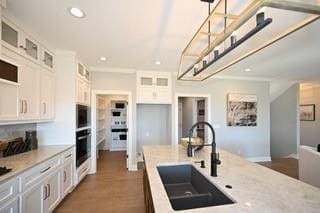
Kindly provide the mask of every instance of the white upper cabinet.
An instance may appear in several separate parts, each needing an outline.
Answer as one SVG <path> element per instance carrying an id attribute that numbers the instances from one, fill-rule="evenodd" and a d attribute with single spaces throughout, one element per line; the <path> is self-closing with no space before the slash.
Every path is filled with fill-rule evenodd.
<path id="1" fill-rule="evenodd" d="M 19 38 L 20 34 L 18 28 L 12 24 L 8 21 L 3 19 L 1 24 L 2 24 L 1 29 L 2 45 L 14 51 L 18 52 L 19 50 Z"/>
<path id="2" fill-rule="evenodd" d="M 45 68 L 51 71 L 54 71 L 54 54 L 50 51 L 47 49 L 43 47 L 41 49 L 41 65 Z"/>
<path id="3" fill-rule="evenodd" d="M 19 103 L 19 87 L 20 75 L 19 71 L 21 66 L 19 63 L 20 59 L 20 56 L 11 51 L 6 48 L 2 48 L 2 55 L 3 59 L 13 62 L 17 65 L 18 69 L 18 81 L 15 85 L 14 83 L 0 82 L 0 121 L 9 121 L 16 120 L 18 119 L 20 115 L 19 113 L 22 109 L 22 107 Z"/>
<path id="4" fill-rule="evenodd" d="M 90 106 L 90 95 L 91 91 L 90 86 L 90 73 L 86 67 L 82 63 L 78 62 L 77 65 L 77 81 L 76 79 L 77 85 L 77 92 L 76 90 L 77 98 L 77 103 L 85 105 Z"/>
<path id="5" fill-rule="evenodd" d="M 88 82 L 90 81 L 90 73 L 86 67 L 82 63 L 78 62 L 77 68 L 77 72 L 78 76 L 79 77 L 84 80 Z"/>
<path id="6" fill-rule="evenodd" d="M 24 33 L 21 33 L 20 35 L 21 41 L 19 46 L 22 52 L 22 55 L 31 60 L 35 62 L 38 62 L 39 58 L 40 46 L 37 42 L 29 37 Z"/>
<path id="7" fill-rule="evenodd" d="M 20 114 L 23 119 L 29 120 L 33 120 L 39 118 L 39 112 L 40 90 L 40 71 L 39 66 L 27 60 L 23 59 L 22 58 L 21 65 L 19 72 L 20 81 L 19 90 L 19 103 L 21 107 L 20 110 Z"/>
<path id="8" fill-rule="evenodd" d="M 17 67 L 14 80 L 10 79 L 0 79 L 0 123 L 13 123 L 27 121 L 29 122 L 42 120 L 46 121 L 54 119 L 55 93 L 54 60 L 54 56 L 53 52 L 49 50 L 31 37 L 8 19 L 2 16 L 1 25 L 1 57 L 15 68 Z"/>
<path id="9" fill-rule="evenodd" d="M 18 53 L 30 60 L 37 63 L 39 62 L 40 45 L 39 43 L 17 27 L 8 20 L 4 18 L 2 20 L 2 27 L 1 31 L 2 41 L 2 45 L 13 51 Z"/>
<path id="10" fill-rule="evenodd" d="M 90 84 L 82 79 L 78 77 L 77 80 L 77 103 L 85 105 L 90 106 Z"/>
<path id="11" fill-rule="evenodd" d="M 151 72 L 140 71 L 138 72 L 137 73 L 137 103 L 156 104 L 171 104 L 172 100 L 172 74 L 168 72 Z"/>
<path id="12" fill-rule="evenodd" d="M 46 69 L 42 69 L 41 72 L 41 90 L 40 88 L 41 95 L 40 100 L 41 98 L 40 105 L 40 115 L 41 119 L 46 119 L 44 120 L 52 119 L 54 118 L 55 110 L 55 85 L 55 81 L 54 74 Z"/>

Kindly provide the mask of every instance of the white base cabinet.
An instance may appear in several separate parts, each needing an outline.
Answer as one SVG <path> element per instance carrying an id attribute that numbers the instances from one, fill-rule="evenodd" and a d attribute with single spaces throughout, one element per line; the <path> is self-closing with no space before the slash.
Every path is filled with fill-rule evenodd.
<path id="1" fill-rule="evenodd" d="M 44 184 L 38 184 L 29 189 L 21 195 L 21 209 L 20 213 L 27 213 L 31 212 L 38 213 L 44 213 L 44 201 L 46 194 L 45 196 L 45 191 L 43 185 Z"/>
<path id="2" fill-rule="evenodd" d="M 73 182 L 74 176 L 74 149 L 72 148 L 59 155 L 47 160 L 39 165 L 4 183 L 0 185 L 0 213 L 47 213 L 52 212 L 66 195 L 71 192 L 74 186 Z"/>
<path id="3" fill-rule="evenodd" d="M 19 202 L 18 198 L 17 198 L 13 199 L 13 200 L 9 202 L 5 205 L 1 207 L 0 208 L 0 212 L 3 213 L 19 213 Z"/>

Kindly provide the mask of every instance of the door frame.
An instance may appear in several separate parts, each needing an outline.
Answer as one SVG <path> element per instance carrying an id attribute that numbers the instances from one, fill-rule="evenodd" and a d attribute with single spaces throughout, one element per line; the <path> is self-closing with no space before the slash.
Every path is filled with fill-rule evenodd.
<path id="1" fill-rule="evenodd" d="M 206 110 L 207 112 L 206 117 L 206 121 L 210 123 L 211 123 L 211 117 L 212 119 L 211 112 L 211 95 L 209 94 L 205 94 L 185 93 L 175 93 L 174 106 L 174 114 L 173 118 L 174 134 L 172 134 L 172 144 L 179 144 L 179 133 L 178 135 L 179 127 L 179 120 L 178 116 L 179 114 L 178 107 L 179 102 L 178 101 L 180 97 L 194 97 L 205 98 L 206 102 L 207 100 L 206 106 Z M 207 140 L 207 141 L 211 141 L 212 137 L 211 133 L 209 134 L 208 135 L 208 131 L 206 131 L 205 136 Z"/>
<path id="2" fill-rule="evenodd" d="M 113 90 L 92 90 L 91 97 L 91 127 L 92 131 L 91 132 L 92 135 L 91 140 L 91 157 L 90 174 L 96 173 L 97 168 L 96 143 L 96 129 L 97 131 L 96 123 L 97 109 L 96 111 L 97 101 L 97 96 L 100 95 L 124 95 L 128 97 L 128 129 L 127 136 L 128 134 L 127 151 L 128 155 L 127 166 L 129 171 L 136 171 L 136 166 L 133 165 L 133 155 L 134 157 L 133 148 L 133 106 L 132 93 L 131 91 Z"/>

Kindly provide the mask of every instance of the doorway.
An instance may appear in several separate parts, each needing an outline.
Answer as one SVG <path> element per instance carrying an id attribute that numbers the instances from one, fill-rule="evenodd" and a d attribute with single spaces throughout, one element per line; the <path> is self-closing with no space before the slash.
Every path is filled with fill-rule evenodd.
<path id="1" fill-rule="evenodd" d="M 132 145 L 133 141 L 132 132 L 132 97 L 131 92 L 127 91 L 92 91 L 91 126 L 92 126 L 91 159 L 91 166 L 90 173 L 96 173 L 97 169 L 97 158 L 99 158 L 99 150 L 104 150 L 110 152 L 124 152 L 124 158 L 123 162 L 126 162 L 126 168 L 129 170 L 135 170 L 132 164 Z"/>
<path id="2" fill-rule="evenodd" d="M 175 105 L 175 135 L 174 144 L 179 144 L 183 140 L 187 140 L 191 126 L 197 122 L 206 121 L 211 123 L 211 100 L 210 95 L 196 94 L 176 94 Z M 211 133 L 207 132 L 207 127 L 199 124 L 193 133 L 192 137 L 203 140 L 208 143 L 212 137 Z"/>

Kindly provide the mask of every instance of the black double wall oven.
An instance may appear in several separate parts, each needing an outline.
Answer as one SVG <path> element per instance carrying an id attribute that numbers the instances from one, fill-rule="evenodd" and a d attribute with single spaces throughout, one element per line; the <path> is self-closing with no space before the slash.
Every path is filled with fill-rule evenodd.
<path id="1" fill-rule="evenodd" d="M 91 148 L 91 139 L 90 118 L 90 109 L 88 106 L 77 104 L 76 109 L 76 119 L 77 123 L 76 140 L 76 166 L 78 167 L 89 158 L 90 158 Z"/>

